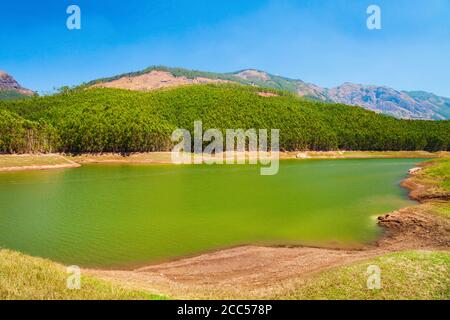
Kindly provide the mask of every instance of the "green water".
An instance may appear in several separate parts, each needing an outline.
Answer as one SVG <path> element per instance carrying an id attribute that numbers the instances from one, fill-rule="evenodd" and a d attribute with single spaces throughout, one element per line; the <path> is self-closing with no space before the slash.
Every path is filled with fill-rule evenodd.
<path id="1" fill-rule="evenodd" d="M 376 225 L 376 216 L 410 204 L 406 196 L 407 192 L 398 185 L 418 159 L 367 159 L 363 160 L 322 160 L 282 161 L 278 176 L 260 176 L 258 167 L 246 165 L 190 166 L 156 165 L 91 165 L 70 169 L 9 173 L 0 173 L 0 246 L 70 264 L 94 267 L 122 267 L 139 265 L 241 244 L 299 244 L 324 246 L 335 245 L 353 246 L 371 242 L 382 232 Z"/>

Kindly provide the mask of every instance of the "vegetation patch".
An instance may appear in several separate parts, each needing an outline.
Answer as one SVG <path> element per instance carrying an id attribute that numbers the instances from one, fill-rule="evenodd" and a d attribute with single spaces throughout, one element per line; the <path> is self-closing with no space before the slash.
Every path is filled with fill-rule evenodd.
<path id="1" fill-rule="evenodd" d="M 434 182 L 437 186 L 446 191 L 450 191 L 450 158 L 438 158 L 440 159 L 435 159 L 431 161 L 434 165 L 425 167 L 420 174 L 421 177 L 426 178 Z"/>
<path id="2" fill-rule="evenodd" d="M 0 249 L 0 300 L 10 299 L 19 300 L 89 300 L 93 299 L 98 300 L 134 300 L 163 299 L 163 297 L 147 293 L 143 291 L 138 291 L 128 290 L 121 287 L 102 280 L 98 280 L 88 276 L 81 276 L 81 289 L 67 289 L 67 282 L 68 274 L 65 267 L 45 259 L 30 257 L 17 252 Z"/>
<path id="3" fill-rule="evenodd" d="M 315 277 L 303 281 L 296 290 L 284 297 L 276 298 L 299 299 L 418 299 L 448 299 L 450 295 L 450 254 L 443 252 L 411 251 L 384 255 L 368 261 L 327 271 Z M 367 282 L 368 277 L 367 270 L 370 265 L 377 265 L 381 271 L 381 289 L 367 289 Z"/>
<path id="4" fill-rule="evenodd" d="M 449 156 L 444 158 L 439 158 L 423 163 L 422 170 L 416 171 L 407 179 L 401 184 L 411 190 L 410 197 L 421 202 L 433 200 L 440 202 L 448 202 L 450 199 L 450 160 Z"/>

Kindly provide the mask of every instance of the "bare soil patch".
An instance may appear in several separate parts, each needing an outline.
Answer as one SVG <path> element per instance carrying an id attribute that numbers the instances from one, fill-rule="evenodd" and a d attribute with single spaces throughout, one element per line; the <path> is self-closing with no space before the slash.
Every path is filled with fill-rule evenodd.
<path id="1" fill-rule="evenodd" d="M 256 93 L 260 96 L 265 97 L 275 97 L 280 95 L 275 93 L 269 92 L 262 92 L 264 91 Z"/>
<path id="2" fill-rule="evenodd" d="M 155 70 L 148 73 L 137 76 L 125 76 L 116 80 L 96 84 L 91 87 L 117 88 L 140 91 L 149 91 L 164 88 L 176 87 L 178 86 L 195 84 L 214 83 L 230 83 L 231 81 L 216 79 L 211 79 L 202 77 L 198 77 L 191 79 L 183 76 L 181 77 L 174 77 L 171 73 L 164 71 L 159 71 Z"/>

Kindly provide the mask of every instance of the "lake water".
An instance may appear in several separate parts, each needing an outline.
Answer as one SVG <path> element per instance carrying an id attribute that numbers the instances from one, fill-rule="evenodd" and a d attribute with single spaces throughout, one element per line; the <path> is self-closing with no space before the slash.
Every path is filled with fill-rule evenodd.
<path id="1" fill-rule="evenodd" d="M 80 168 L 55 170 L 0 173 L 0 246 L 68 264 L 91 267 L 131 267 L 242 244 L 296 244 L 320 246 L 358 246 L 375 240 L 381 232 L 376 223 L 377 216 L 411 204 L 406 190 L 400 187 L 400 182 L 419 159 L 376 159 L 346 160 L 289 160 L 281 161 L 279 174 L 274 176 L 259 176 L 259 167 L 247 165 L 198 165 L 184 166 L 162 165 L 87 165 Z"/>

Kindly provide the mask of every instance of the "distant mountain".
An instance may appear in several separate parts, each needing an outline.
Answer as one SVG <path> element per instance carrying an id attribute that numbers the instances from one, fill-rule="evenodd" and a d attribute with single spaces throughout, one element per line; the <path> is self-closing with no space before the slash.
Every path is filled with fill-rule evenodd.
<path id="1" fill-rule="evenodd" d="M 259 70 L 250 69 L 229 73 L 217 73 L 159 66 L 154 66 L 144 70 L 101 79 L 90 82 L 88 86 L 121 88 L 133 90 L 140 90 L 144 91 L 190 84 L 201 83 L 235 82 L 240 84 L 264 87 L 290 91 L 308 99 L 359 106 L 366 109 L 404 119 L 424 119 L 435 120 L 450 119 L 450 99 L 437 96 L 431 93 L 420 91 L 399 91 L 385 86 L 365 85 L 346 83 L 334 88 L 325 88 L 296 79 L 292 79 L 267 73 Z"/>
<path id="2" fill-rule="evenodd" d="M 405 93 L 407 94 L 415 100 L 425 106 L 427 106 L 431 109 L 435 110 L 435 112 L 440 114 L 447 119 L 450 119 L 450 98 L 441 97 L 428 92 L 422 91 L 410 91 Z"/>
<path id="3" fill-rule="evenodd" d="M 16 99 L 33 96 L 35 93 L 32 91 L 23 87 L 11 76 L 5 72 L 0 71 L 0 100 L 9 100 Z"/>

